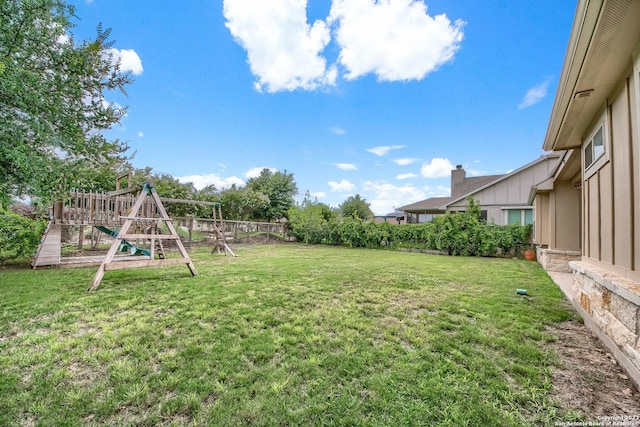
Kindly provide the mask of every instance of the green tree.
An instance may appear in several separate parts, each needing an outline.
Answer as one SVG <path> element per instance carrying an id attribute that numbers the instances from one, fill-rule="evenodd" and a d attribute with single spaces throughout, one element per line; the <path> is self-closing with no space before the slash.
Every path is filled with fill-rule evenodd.
<path id="1" fill-rule="evenodd" d="M 247 181 L 246 189 L 262 194 L 268 198 L 268 203 L 263 206 L 259 206 L 255 213 L 256 219 L 269 221 L 276 220 L 287 217 L 288 210 L 294 205 L 294 197 L 297 193 L 297 186 L 292 173 L 276 171 L 275 173 L 265 167 L 258 177 L 252 178 Z"/>
<path id="2" fill-rule="evenodd" d="M 110 30 L 103 30 L 99 25 L 95 40 L 76 42 L 71 31 L 74 8 L 63 0 L 2 0 L 0 4 L 0 204 L 6 204 L 14 196 L 27 195 L 45 198 L 56 197 L 55 191 L 67 185 L 74 165 L 81 163 L 96 165 L 109 163 L 110 159 L 121 157 L 128 148 L 124 142 L 106 140 L 101 131 L 119 122 L 127 109 L 105 102 L 105 93 L 114 90 L 127 94 L 124 87 L 133 82 L 131 74 L 122 71 L 110 52 L 113 42 L 108 41 Z"/>
<path id="3" fill-rule="evenodd" d="M 370 204 L 363 198 L 358 194 L 354 196 L 349 196 L 339 207 L 340 212 L 343 218 L 357 218 L 363 221 L 367 221 L 373 219 L 374 215 L 370 208 Z"/>
<path id="4" fill-rule="evenodd" d="M 222 191 L 220 197 L 222 213 L 225 219 L 245 221 L 249 221 L 254 219 L 258 216 L 258 212 L 267 208 L 269 204 L 269 200 L 267 196 L 244 187 L 238 188 L 235 184 L 228 189 Z"/>
<path id="5" fill-rule="evenodd" d="M 289 214 L 290 228 L 292 233 L 298 240 L 308 244 L 329 243 L 333 241 L 331 234 L 333 224 L 336 220 L 337 212 L 333 210 L 327 205 L 311 199 L 308 191 L 305 198 L 300 206 L 294 206 L 289 209 Z"/>
<path id="6" fill-rule="evenodd" d="M 203 193 L 199 192 L 191 182 L 183 183 L 169 174 L 155 173 L 151 167 L 147 167 L 143 169 L 135 169 L 133 172 L 133 183 L 139 185 L 149 182 L 153 184 L 159 196 L 164 198 L 168 198 L 190 200 L 204 200 Z M 182 203 L 164 202 L 163 204 L 170 216 L 179 216 L 177 217 L 192 216 L 196 217 L 205 216 L 211 216 L 209 211 L 212 209 L 197 205 Z M 204 214 L 208 211 L 208 215 Z"/>

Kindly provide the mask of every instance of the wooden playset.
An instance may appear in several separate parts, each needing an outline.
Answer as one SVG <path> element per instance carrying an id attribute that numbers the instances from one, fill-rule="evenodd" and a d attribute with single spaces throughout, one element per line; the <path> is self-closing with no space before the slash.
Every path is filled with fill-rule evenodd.
<path id="1" fill-rule="evenodd" d="M 235 256 L 226 242 L 220 204 L 211 202 L 164 198 L 160 197 L 151 183 L 140 185 L 132 185 L 130 173 L 119 177 L 116 181 L 116 190 L 107 194 L 99 193 L 72 192 L 66 201 L 60 201 L 55 204 L 52 217 L 42 238 L 32 262 L 32 268 L 47 266 L 70 267 L 99 266 L 88 290 L 93 290 L 98 287 L 106 271 L 120 269 L 181 264 L 186 264 L 192 275 L 196 275 L 196 270 L 172 221 L 163 205 L 163 202 L 209 205 L 213 207 L 213 218 L 209 224 L 214 233 L 214 251 L 229 253 Z M 62 236 L 71 227 L 79 228 L 78 238 L 82 247 L 86 227 L 93 227 L 92 235 L 101 233 L 108 235 L 112 240 L 106 255 L 62 257 Z M 165 249 L 167 245 L 177 248 L 177 254 L 169 254 Z M 127 178 L 127 188 L 119 188 L 123 178 Z"/>

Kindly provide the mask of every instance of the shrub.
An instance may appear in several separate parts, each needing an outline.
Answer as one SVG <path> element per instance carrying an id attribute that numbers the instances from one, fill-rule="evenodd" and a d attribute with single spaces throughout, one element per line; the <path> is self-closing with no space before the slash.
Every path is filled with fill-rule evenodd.
<path id="1" fill-rule="evenodd" d="M 315 204 L 308 203 L 302 208 L 290 209 L 290 219 L 292 232 L 296 238 L 307 243 L 322 243 L 354 247 L 379 248 L 408 247 L 442 251 L 451 255 L 482 256 L 518 255 L 528 246 L 531 232 L 531 226 L 510 225 L 504 226 L 489 224 L 479 219 L 479 207 L 470 199 L 466 212 L 454 213 L 434 218 L 431 222 L 419 224 L 406 224 L 398 225 L 385 222 L 381 223 L 367 222 L 355 216 L 339 219 L 334 215 L 327 215 L 328 210 Z"/>
<path id="2" fill-rule="evenodd" d="M 22 258 L 32 256 L 40 240 L 45 228 L 45 222 L 42 220 L 36 220 L 20 215 L 8 210 L 2 209 L 0 213 L 0 261 Z"/>

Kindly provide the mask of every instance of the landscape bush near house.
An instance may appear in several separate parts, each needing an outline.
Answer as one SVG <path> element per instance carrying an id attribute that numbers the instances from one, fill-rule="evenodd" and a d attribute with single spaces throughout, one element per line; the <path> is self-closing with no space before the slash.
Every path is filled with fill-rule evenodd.
<path id="1" fill-rule="evenodd" d="M 339 218 L 318 203 L 308 203 L 290 210 L 290 225 L 292 234 L 300 241 L 305 243 L 339 245 L 369 248 L 409 248 L 444 252 L 450 255 L 481 256 L 519 255 L 530 243 L 531 225 L 522 226 L 517 224 L 503 226 L 487 223 L 479 219 L 479 208 L 471 199 L 465 212 L 450 214 L 435 218 L 430 222 L 419 224 L 407 224 L 397 225 L 385 222 L 376 223 L 353 217 Z"/>

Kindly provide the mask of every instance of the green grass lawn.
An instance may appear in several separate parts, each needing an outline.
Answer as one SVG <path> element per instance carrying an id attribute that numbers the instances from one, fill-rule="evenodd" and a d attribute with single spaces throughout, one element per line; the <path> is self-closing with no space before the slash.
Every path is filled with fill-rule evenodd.
<path id="1" fill-rule="evenodd" d="M 97 291 L 85 292 L 96 269 L 10 270 L 0 271 L 0 425 L 310 425 L 390 425 L 497 426 L 548 425 L 577 415 L 560 411 L 550 396 L 552 367 L 558 360 L 548 344 L 556 338 L 545 326 L 574 317 L 560 291 L 537 263 L 517 260 L 434 256 L 420 254 L 291 244 L 233 248 L 239 258 L 212 256 L 206 248 L 192 254 L 199 276 L 191 277 L 186 266 L 108 272 Z M 516 295 L 516 288 L 527 288 L 529 296 Z"/>

